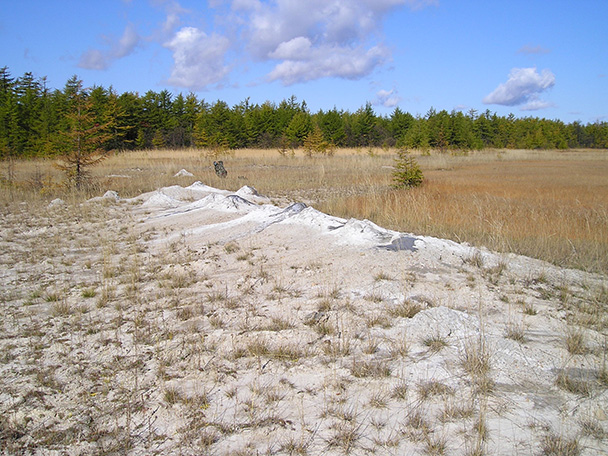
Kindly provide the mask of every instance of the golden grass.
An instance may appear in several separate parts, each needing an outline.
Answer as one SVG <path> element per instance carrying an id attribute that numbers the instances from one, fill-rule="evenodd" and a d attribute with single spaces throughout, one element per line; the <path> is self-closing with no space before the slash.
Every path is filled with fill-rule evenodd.
<path id="1" fill-rule="evenodd" d="M 217 158 L 208 151 L 190 149 L 129 152 L 113 155 L 93 170 L 92 184 L 85 196 L 98 195 L 109 189 L 115 190 L 124 198 L 169 185 L 188 185 L 198 179 L 211 186 L 235 190 L 247 184 L 272 198 L 304 201 L 324 212 L 343 217 L 367 218 L 386 228 L 466 242 L 499 251 L 517 253 L 545 260 L 559 265 L 603 273 L 608 272 L 608 153 L 604 151 L 483 151 L 462 155 L 452 155 L 433 152 L 429 155 L 415 155 L 427 179 L 422 187 L 408 190 L 394 190 L 391 185 L 395 151 L 378 149 L 341 149 L 332 157 L 306 158 L 301 150 L 283 157 L 275 150 L 238 150 L 221 157 L 229 171 L 228 179 L 220 179 L 213 172 L 212 161 Z M 14 181 L 3 189 L 3 201 L 65 196 L 61 176 L 50 161 L 16 162 L 13 172 Z M 195 175 L 191 178 L 175 178 L 174 174 L 184 168 Z"/>
<path id="2" fill-rule="evenodd" d="M 426 171 L 427 181 L 423 187 L 411 190 L 378 192 L 372 195 L 363 195 L 332 201 L 320 208 L 336 215 L 371 219 L 378 224 L 393 229 L 484 245 L 493 250 L 517 253 L 546 260 L 564 266 L 604 272 L 608 271 L 608 161 L 604 160 L 583 160 L 571 162 L 537 161 L 492 162 L 480 164 L 462 164 L 451 169 Z"/>

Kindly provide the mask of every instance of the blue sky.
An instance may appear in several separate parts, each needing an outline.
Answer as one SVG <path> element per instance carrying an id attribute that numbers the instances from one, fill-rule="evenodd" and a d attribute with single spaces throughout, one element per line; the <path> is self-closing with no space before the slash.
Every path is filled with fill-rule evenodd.
<path id="1" fill-rule="evenodd" d="M 173 94 L 193 92 L 208 101 L 223 100 L 232 106 L 249 97 L 251 103 L 278 102 L 293 95 L 306 102 L 312 111 L 336 108 L 354 111 L 370 101 L 378 114 L 390 114 L 396 106 L 407 112 L 423 115 L 432 107 L 438 110 L 489 110 L 500 115 L 533 116 L 587 123 L 608 120 L 608 1 L 600 0 L 191 0 L 0 0 L 0 66 L 7 66 L 14 78 L 30 71 L 39 77 L 46 76 L 49 88 L 62 88 L 70 77 L 77 74 L 87 86 L 113 86 L 118 93 L 168 90 Z"/>

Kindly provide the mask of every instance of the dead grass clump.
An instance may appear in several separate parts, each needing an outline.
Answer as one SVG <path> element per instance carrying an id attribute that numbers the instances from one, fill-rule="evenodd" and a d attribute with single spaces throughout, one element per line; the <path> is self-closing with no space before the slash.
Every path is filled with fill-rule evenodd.
<path id="1" fill-rule="evenodd" d="M 296 362 L 303 358 L 308 357 L 308 350 L 300 344 L 293 342 L 287 342 L 278 345 L 270 349 L 268 353 L 270 357 L 283 361 Z"/>
<path id="2" fill-rule="evenodd" d="M 526 339 L 525 334 L 525 326 L 521 323 L 515 323 L 511 322 L 506 325 L 505 331 L 505 337 L 513 340 L 519 343 L 524 343 Z"/>
<path id="3" fill-rule="evenodd" d="M 374 275 L 374 281 L 378 282 L 379 281 L 390 281 L 394 280 L 393 277 L 386 273 L 381 271 L 381 272 L 378 273 Z"/>
<path id="4" fill-rule="evenodd" d="M 51 307 L 51 315 L 55 317 L 65 317 L 70 315 L 73 311 L 72 307 L 68 304 L 67 299 L 63 299 L 53 303 Z"/>
<path id="5" fill-rule="evenodd" d="M 436 396 L 450 396 L 454 394 L 454 389 L 443 383 L 439 381 L 435 380 L 429 380 L 431 381 L 422 382 L 417 385 L 417 390 L 420 400 L 424 401 Z"/>
<path id="6" fill-rule="evenodd" d="M 295 327 L 295 324 L 290 319 L 281 317 L 271 317 L 271 321 L 267 325 L 262 327 L 261 330 L 279 332 L 285 330 L 291 329 Z"/>
<path id="7" fill-rule="evenodd" d="M 371 377 L 379 378 L 386 377 L 390 377 L 391 373 L 390 367 L 384 362 L 377 360 L 359 360 L 353 359 L 352 364 L 350 370 L 353 376 L 358 378 Z"/>
<path id="8" fill-rule="evenodd" d="M 412 440 L 415 441 L 420 441 L 424 440 L 427 436 L 433 432 L 431 425 L 425 417 L 421 410 L 417 409 L 410 413 L 406 420 L 405 425 L 410 429 L 403 432 Z"/>
<path id="9" fill-rule="evenodd" d="M 279 450 L 286 453 L 290 455 L 299 455 L 303 456 L 308 454 L 308 449 L 310 445 L 311 441 L 303 439 L 298 439 L 291 437 L 284 442 L 280 445 Z"/>
<path id="10" fill-rule="evenodd" d="M 467 264 L 469 264 L 479 269 L 483 269 L 485 261 L 480 251 L 476 250 L 475 252 L 468 257 L 464 258 L 463 261 Z"/>
<path id="11" fill-rule="evenodd" d="M 339 422 L 333 426 L 334 428 L 333 434 L 327 439 L 327 444 L 329 448 L 339 448 L 346 454 L 350 454 L 355 448 L 357 443 L 361 436 L 359 427 L 352 424 Z"/>
<path id="12" fill-rule="evenodd" d="M 169 386 L 165 388 L 163 394 L 163 398 L 166 403 L 170 405 L 173 405 L 180 402 L 185 402 L 185 397 L 182 393 L 177 387 L 173 386 Z"/>
<path id="13" fill-rule="evenodd" d="M 430 456 L 442 456 L 447 454 L 448 447 L 447 446 L 447 439 L 443 436 L 438 436 L 428 435 L 425 441 L 423 448 L 423 454 Z"/>
<path id="14" fill-rule="evenodd" d="M 579 422 L 581 435 L 588 437 L 591 437 L 599 441 L 606 439 L 608 436 L 608 434 L 598 420 L 594 419 L 584 419 Z"/>
<path id="15" fill-rule="evenodd" d="M 544 436 L 541 441 L 541 450 L 543 456 L 579 456 L 581 453 L 581 449 L 577 440 L 558 435 L 551 432 Z"/>
<path id="16" fill-rule="evenodd" d="M 423 339 L 423 344 L 428 347 L 430 352 L 435 353 L 439 352 L 444 348 L 448 346 L 446 338 L 437 333 L 431 336 L 429 336 Z"/>
<path id="17" fill-rule="evenodd" d="M 561 369 L 558 374 L 555 381 L 555 384 L 562 389 L 570 393 L 587 397 L 592 393 L 593 383 L 590 379 L 585 379 L 580 375 L 576 375 L 572 372 L 569 372 L 565 369 Z"/>
<path id="18" fill-rule="evenodd" d="M 335 359 L 341 358 L 350 355 L 352 350 L 351 343 L 351 339 L 347 337 L 341 337 L 336 340 L 326 340 L 323 345 L 322 349 L 325 354 Z"/>
<path id="19" fill-rule="evenodd" d="M 387 316 L 382 313 L 374 313 L 366 317 L 366 325 L 371 328 L 372 327 L 380 327 L 386 329 L 392 327 L 393 323 Z"/>
<path id="20" fill-rule="evenodd" d="M 401 381 L 394 385 L 391 391 L 391 397 L 395 399 L 401 400 L 405 400 L 407 396 L 407 393 L 409 389 L 408 384 L 403 381 Z"/>
<path id="21" fill-rule="evenodd" d="M 440 421 L 444 422 L 457 421 L 472 418 L 475 412 L 475 411 L 471 404 L 458 404 L 451 402 L 446 407 L 443 411 L 440 416 Z"/>
<path id="22" fill-rule="evenodd" d="M 606 365 L 602 365 L 597 371 L 596 373 L 596 377 L 598 382 L 602 387 L 607 388 L 608 388 L 608 369 Z"/>
<path id="23" fill-rule="evenodd" d="M 394 318 L 413 318 L 416 314 L 422 310 L 422 305 L 417 302 L 412 300 L 405 299 L 395 306 L 386 307 L 390 316 Z"/>
<path id="24" fill-rule="evenodd" d="M 537 311 L 534 307 L 533 304 L 524 302 L 523 304 L 522 302 L 522 310 L 524 314 L 533 316 L 536 315 L 537 315 Z"/>
<path id="25" fill-rule="evenodd" d="M 327 320 L 323 320 L 314 325 L 314 328 L 317 333 L 322 336 L 330 336 L 335 334 L 336 333 L 336 329 L 334 325 L 328 321 Z"/>
<path id="26" fill-rule="evenodd" d="M 271 351 L 270 345 L 268 341 L 264 338 L 258 337 L 248 342 L 246 349 L 250 356 L 259 357 L 268 355 Z"/>
<path id="27" fill-rule="evenodd" d="M 393 358 L 405 358 L 408 354 L 410 349 L 409 342 L 405 333 L 403 336 L 390 341 L 389 350 L 390 356 Z"/>
<path id="28" fill-rule="evenodd" d="M 585 335 L 582 329 L 568 327 L 566 332 L 565 341 L 566 348 L 570 354 L 577 355 L 583 355 L 589 352 L 587 345 Z"/>
<path id="29" fill-rule="evenodd" d="M 377 391 L 372 394 L 372 395 L 369 402 L 370 406 L 374 408 L 381 409 L 387 408 L 388 404 L 388 401 L 387 394 L 382 391 Z"/>
<path id="30" fill-rule="evenodd" d="M 469 341 L 465 343 L 463 352 L 461 354 L 461 359 L 460 363 L 463 368 L 471 377 L 476 378 L 484 377 L 489 374 L 491 367 L 490 358 L 491 360 L 491 355 L 483 339 L 481 338 L 476 342 Z"/>

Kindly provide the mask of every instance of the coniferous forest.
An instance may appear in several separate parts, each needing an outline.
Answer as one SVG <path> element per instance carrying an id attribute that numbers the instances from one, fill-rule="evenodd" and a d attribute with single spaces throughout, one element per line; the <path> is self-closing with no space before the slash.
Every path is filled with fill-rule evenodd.
<path id="1" fill-rule="evenodd" d="M 191 93 L 175 95 L 166 90 L 155 92 L 151 90 L 142 95 L 130 92 L 119 94 L 113 88 L 95 87 L 85 89 L 76 75 L 70 78 L 62 89 L 50 89 L 45 78 L 39 78 L 28 72 L 21 77 L 13 77 L 6 66 L 0 70 L 0 158 L 35 157 L 62 155 L 69 143 L 65 139 L 75 127 L 91 133 L 105 150 L 121 150 L 200 147 L 230 149 L 245 148 L 288 148 L 301 146 L 309 135 L 321 133 L 326 142 L 336 147 L 398 147 L 447 150 L 464 150 L 488 148 L 549 149 L 584 148 L 608 148 L 608 122 L 582 123 L 577 121 L 571 123 L 535 117 L 500 116 L 488 110 L 484 112 L 438 111 L 431 108 L 424 116 L 415 116 L 397 108 L 388 116 L 376 115 L 370 102 L 353 113 L 335 107 L 327 111 L 310 112 L 305 101 L 298 101 L 295 96 L 277 103 L 269 101 L 262 104 L 253 104 L 247 99 L 232 107 L 220 100 L 210 102 Z"/>

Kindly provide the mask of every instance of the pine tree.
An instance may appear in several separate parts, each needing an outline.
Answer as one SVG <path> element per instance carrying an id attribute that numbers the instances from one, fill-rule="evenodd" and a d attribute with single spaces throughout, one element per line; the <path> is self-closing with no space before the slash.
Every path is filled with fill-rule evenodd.
<path id="1" fill-rule="evenodd" d="M 107 157 L 107 153 L 101 146 L 108 140 L 110 135 L 105 131 L 107 126 L 96 122 L 91 100 L 86 91 L 82 87 L 82 81 L 78 80 L 75 89 L 70 91 L 70 110 L 66 113 L 67 129 L 59 133 L 57 140 L 57 146 L 62 154 L 61 161 L 55 165 L 65 173 L 70 184 L 81 190 L 89 177 L 89 168 L 97 164 Z"/>
<path id="2" fill-rule="evenodd" d="M 395 169 L 393 173 L 394 186 L 397 188 L 407 188 L 420 186 L 424 179 L 422 171 L 417 162 L 409 153 L 407 149 L 403 148 L 398 150 L 398 155 L 395 161 Z"/>

